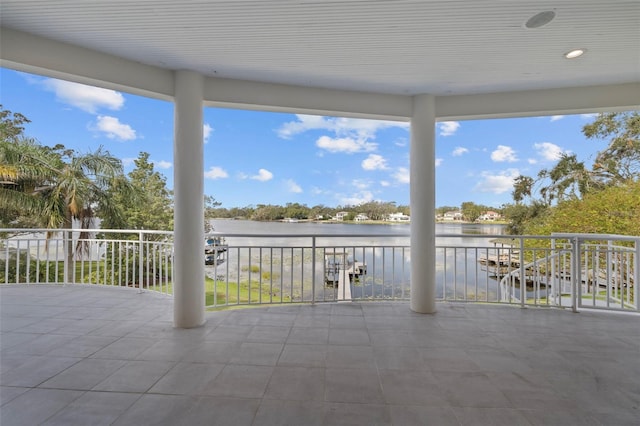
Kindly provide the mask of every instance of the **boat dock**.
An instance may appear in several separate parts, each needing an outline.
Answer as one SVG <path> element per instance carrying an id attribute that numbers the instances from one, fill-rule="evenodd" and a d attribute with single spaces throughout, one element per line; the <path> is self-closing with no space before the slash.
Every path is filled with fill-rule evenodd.
<path id="1" fill-rule="evenodd" d="M 324 265 L 325 271 L 324 275 L 326 284 L 335 287 L 337 292 L 336 300 L 341 301 L 349 301 L 352 299 L 351 290 L 351 284 L 353 279 L 358 278 L 366 273 L 367 268 L 365 263 L 353 260 L 348 251 L 338 249 L 336 250 L 325 250 L 324 256 L 325 260 Z"/>
<path id="2" fill-rule="evenodd" d="M 509 272 L 519 268 L 520 266 L 520 260 L 519 251 L 517 250 L 507 249 L 509 250 L 499 250 L 494 254 L 486 254 L 488 255 L 478 257 L 477 262 L 481 265 L 482 269 L 487 271 L 493 275 L 491 276 L 502 276 Z"/>
<path id="3" fill-rule="evenodd" d="M 224 238 L 222 237 L 211 237 L 206 239 L 204 252 L 205 254 L 205 265 L 209 265 L 220 264 L 226 260 L 226 254 L 228 247 Z"/>

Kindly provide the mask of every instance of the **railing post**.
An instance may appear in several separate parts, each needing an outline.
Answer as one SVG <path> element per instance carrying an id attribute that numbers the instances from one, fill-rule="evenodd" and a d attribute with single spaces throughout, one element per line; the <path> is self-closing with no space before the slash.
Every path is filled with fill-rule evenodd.
<path id="1" fill-rule="evenodd" d="M 520 304 L 521 308 L 524 308 L 526 304 L 526 284 L 527 286 L 526 277 L 526 273 L 524 259 L 524 238 L 519 236 L 519 242 L 520 248 L 519 252 L 520 274 Z"/>
<path id="2" fill-rule="evenodd" d="M 5 260 L 4 258 L 5 266 L 5 279 L 4 283 L 9 285 L 9 269 L 10 261 L 9 252 L 10 254 L 9 247 L 9 240 L 8 234 L 4 242 L 5 246 Z"/>
<path id="3" fill-rule="evenodd" d="M 633 283 L 634 298 L 634 302 L 636 311 L 640 311 L 640 305 L 638 295 L 638 291 L 640 283 L 640 238 L 635 240 L 634 260 Z M 627 292 L 631 290 L 632 287 L 630 282 L 627 282 Z"/>
<path id="4" fill-rule="evenodd" d="M 62 231 L 63 235 L 64 246 L 63 251 L 63 285 L 65 285 L 69 282 L 68 269 L 69 271 L 68 264 L 68 254 L 69 250 L 68 250 L 70 231 L 64 230 Z"/>
<path id="5" fill-rule="evenodd" d="M 578 298 L 581 292 L 581 272 L 580 268 L 581 264 L 580 257 L 580 241 L 579 237 L 574 237 L 573 242 L 573 260 L 572 265 L 573 271 L 571 271 L 572 293 L 572 312 L 577 313 Z"/>
<path id="6" fill-rule="evenodd" d="M 312 299 L 311 303 L 314 304 L 315 302 L 316 280 L 316 237 L 312 235 Z"/>
<path id="7" fill-rule="evenodd" d="M 143 253 L 143 245 L 144 235 L 142 231 L 140 231 L 139 234 L 139 250 L 138 273 L 138 289 L 139 289 L 138 293 L 142 293 L 143 279 L 144 274 Z"/>
<path id="8" fill-rule="evenodd" d="M 550 281 L 552 286 L 553 291 L 552 292 L 552 296 L 556 305 L 560 304 L 561 306 L 560 300 L 561 300 L 559 296 L 561 289 L 559 289 L 559 275 L 556 282 L 556 265 L 553 256 L 551 259 L 551 277 Z M 552 237 L 551 242 L 551 253 L 550 251 L 551 256 L 556 255 L 556 239 Z M 549 301 L 549 290 L 547 287 L 547 301 Z M 561 257 L 558 255 L 558 260 Z"/>

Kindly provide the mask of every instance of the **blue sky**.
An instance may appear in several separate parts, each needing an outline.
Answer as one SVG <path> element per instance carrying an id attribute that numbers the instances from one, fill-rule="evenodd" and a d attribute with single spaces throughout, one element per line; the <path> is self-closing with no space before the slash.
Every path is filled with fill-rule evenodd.
<path id="1" fill-rule="evenodd" d="M 205 193 L 212 196 L 226 207 L 297 202 L 311 206 L 322 204 L 332 207 L 358 204 L 369 201 L 394 201 L 401 205 L 409 204 L 409 128 L 408 123 L 210 108 L 204 108 L 205 127 L 204 171 Z M 31 120 L 24 133 L 45 145 L 61 144 L 84 153 L 102 147 L 123 160 L 127 172 L 133 168 L 132 160 L 142 151 L 148 152 L 157 170 L 166 175 L 169 188 L 173 186 L 173 103 L 87 86 L 0 68 L 0 101 L 5 109 L 21 113 Z M 580 131 L 595 115 L 582 115 L 451 122 L 438 123 L 436 143 L 436 206 L 459 206 L 464 200 L 497 207 L 511 201 L 512 180 L 520 174 L 535 177 L 540 169 L 552 167 L 562 152 L 575 153 L 590 165 L 598 150 L 606 148 L 606 142 L 585 139 Z"/>

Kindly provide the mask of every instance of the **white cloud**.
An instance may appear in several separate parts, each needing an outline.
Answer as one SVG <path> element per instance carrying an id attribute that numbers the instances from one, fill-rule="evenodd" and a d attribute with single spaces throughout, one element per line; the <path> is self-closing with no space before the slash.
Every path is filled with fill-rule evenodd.
<path id="1" fill-rule="evenodd" d="M 374 197 L 372 192 L 368 191 L 364 191 L 353 195 L 349 197 L 343 197 L 339 200 L 341 204 L 347 206 L 355 206 L 372 201 L 373 201 Z"/>
<path id="2" fill-rule="evenodd" d="M 383 180 L 384 181 L 380 181 L 379 184 L 383 187 L 388 187 L 392 184 L 390 182 Z"/>
<path id="3" fill-rule="evenodd" d="M 536 164 L 539 162 L 534 158 L 529 158 L 527 161 L 528 163 L 534 165 L 532 164 Z"/>
<path id="4" fill-rule="evenodd" d="M 383 156 L 377 154 L 370 154 L 366 159 L 362 161 L 361 165 L 364 170 L 388 170 L 387 161 Z"/>
<path id="5" fill-rule="evenodd" d="M 435 166 L 438 167 L 441 165 L 444 160 L 445 159 L 440 158 L 436 158 L 435 161 Z"/>
<path id="6" fill-rule="evenodd" d="M 127 124 L 121 123 L 117 117 L 98 115 L 96 122 L 95 130 L 102 132 L 110 139 L 115 139 L 123 141 L 134 140 L 137 138 L 136 131 Z"/>
<path id="7" fill-rule="evenodd" d="M 342 152 L 346 153 L 367 152 L 375 151 L 377 147 L 377 144 L 360 139 L 360 141 L 349 137 L 341 138 L 332 138 L 328 136 L 322 136 L 316 141 L 316 145 L 320 148 L 328 151 L 334 153 Z"/>
<path id="8" fill-rule="evenodd" d="M 438 127 L 440 131 L 440 135 L 443 136 L 449 136 L 454 135 L 460 126 L 460 123 L 455 121 L 444 121 L 446 122 L 442 122 L 438 123 Z"/>
<path id="9" fill-rule="evenodd" d="M 496 174 L 489 172 L 481 172 L 481 179 L 475 187 L 474 189 L 480 192 L 488 192 L 496 194 L 501 194 L 512 190 L 515 178 L 521 174 L 517 169 L 508 169 Z"/>
<path id="10" fill-rule="evenodd" d="M 203 126 L 203 140 L 205 144 L 209 142 L 209 138 L 212 132 L 213 132 L 213 128 L 207 123 L 206 122 Z"/>
<path id="11" fill-rule="evenodd" d="M 228 174 L 223 168 L 215 166 L 211 166 L 209 170 L 204 173 L 205 178 L 211 179 L 215 180 L 216 179 L 228 178 Z"/>
<path id="12" fill-rule="evenodd" d="M 284 139 L 288 139 L 297 134 L 316 129 L 327 129 L 329 126 L 325 117 L 319 116 L 297 114 L 299 115 L 296 115 L 297 121 L 293 121 L 285 123 L 276 131 L 279 137 Z"/>
<path id="13" fill-rule="evenodd" d="M 497 149 L 491 153 L 491 159 L 496 162 L 514 162 L 518 161 L 515 151 L 511 147 L 503 145 L 498 145 Z"/>
<path id="14" fill-rule="evenodd" d="M 349 136 L 362 139 L 375 138 L 375 134 L 382 129 L 393 127 L 409 128 L 409 123 L 403 122 L 350 118 L 338 117 L 328 117 L 299 114 L 295 116 L 298 120 L 285 123 L 276 131 L 279 137 L 285 139 L 289 139 L 293 136 L 311 130 L 325 130 L 334 133 L 338 136 Z"/>
<path id="15" fill-rule="evenodd" d="M 285 180 L 285 183 L 287 188 L 289 192 L 294 193 L 302 193 L 303 191 L 301 187 L 293 180 L 291 179 L 287 179 L 289 180 Z"/>
<path id="16" fill-rule="evenodd" d="M 533 145 L 538 153 L 544 160 L 549 161 L 556 161 L 560 159 L 563 154 L 570 153 L 570 151 L 563 150 L 560 146 L 549 142 L 544 142 L 540 143 L 536 143 Z"/>
<path id="17" fill-rule="evenodd" d="M 351 181 L 351 186 L 352 186 L 360 190 L 368 189 L 370 187 L 371 183 L 371 182 L 359 179 L 355 179 Z"/>
<path id="18" fill-rule="evenodd" d="M 157 161 L 152 161 L 155 166 L 160 169 L 168 169 L 172 167 L 172 163 L 164 160 L 161 160 Z"/>
<path id="19" fill-rule="evenodd" d="M 552 117 L 551 115 L 550 121 L 553 122 L 563 119 L 566 116 L 562 115 L 553 115 Z"/>
<path id="20" fill-rule="evenodd" d="M 124 104 L 124 98 L 122 94 L 113 90 L 95 87 L 67 81 L 54 79 L 46 79 L 42 83 L 46 89 L 55 93 L 57 99 L 61 102 L 74 106 L 92 114 L 95 114 L 99 108 L 106 108 L 112 110 L 119 110 Z"/>
<path id="21" fill-rule="evenodd" d="M 257 180 L 262 182 L 271 180 L 273 177 L 273 173 L 265 169 L 260 168 L 257 175 L 251 176 L 251 179 Z"/>
<path id="22" fill-rule="evenodd" d="M 398 183 L 405 184 L 409 184 L 410 182 L 410 173 L 409 169 L 403 167 L 399 167 L 396 172 L 392 174 L 392 176 L 396 181 Z"/>
<path id="23" fill-rule="evenodd" d="M 470 151 L 466 148 L 462 147 L 457 147 L 453 150 L 452 155 L 455 156 L 460 156 L 464 154 L 469 152 Z"/>
<path id="24" fill-rule="evenodd" d="M 591 113 L 587 114 L 582 114 L 579 116 L 583 119 L 588 120 L 596 118 L 599 115 L 596 113 Z"/>
<path id="25" fill-rule="evenodd" d="M 404 147 L 408 145 L 408 139 L 406 138 L 399 138 L 394 141 L 394 145 L 398 146 L 399 147 Z"/>
<path id="26" fill-rule="evenodd" d="M 133 165 L 136 159 L 137 158 L 130 157 L 126 157 L 128 158 L 124 158 L 121 160 L 124 167 L 130 166 Z"/>

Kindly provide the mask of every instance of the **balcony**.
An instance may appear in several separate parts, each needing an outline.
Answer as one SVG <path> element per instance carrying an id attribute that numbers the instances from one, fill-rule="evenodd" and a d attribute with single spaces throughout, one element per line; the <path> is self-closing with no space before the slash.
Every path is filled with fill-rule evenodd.
<path id="1" fill-rule="evenodd" d="M 534 250 L 531 237 L 507 246 L 505 240 L 467 248 L 463 236 L 438 238 L 438 314 L 422 315 L 409 311 L 405 268 L 411 257 L 400 239 L 375 245 L 350 238 L 345 241 L 285 237 L 288 243 L 248 236 L 225 236 L 225 258 L 208 267 L 208 292 L 215 291 L 217 306 L 236 305 L 253 309 L 217 309 L 206 312 L 206 326 L 193 329 L 173 329 L 170 238 L 135 233 L 135 239 L 105 239 L 100 235 L 67 238 L 32 234 L 4 239 L 4 284 L 0 286 L 2 424 L 212 424 L 257 425 L 414 424 L 636 425 L 640 406 L 640 326 L 633 284 L 637 281 L 637 245 L 619 238 L 596 244 L 597 237 L 561 236 Z M 339 281 L 326 280 L 326 270 L 337 265 L 344 284 L 350 273 L 340 263 L 341 254 L 366 266 L 366 272 L 351 281 L 351 299 L 339 302 Z M 247 299 L 235 298 L 225 289 L 232 284 L 239 268 L 239 282 L 258 286 L 259 292 L 241 292 Z M 64 242 L 96 241 L 66 260 Z M 493 256 L 507 256 L 509 265 L 489 267 Z M 530 281 L 520 289 L 517 270 Z M 291 252 L 295 267 L 287 269 L 287 250 Z M 271 241 L 268 245 L 248 241 Z"/>
<path id="2" fill-rule="evenodd" d="M 640 308 L 635 287 L 640 275 L 640 237 L 586 234 L 557 234 L 550 236 L 527 236 L 438 234 L 436 240 L 435 278 L 436 298 L 442 301 L 477 302 L 529 306 L 571 308 L 576 311 L 582 308 L 638 312 Z M 411 250 L 408 234 L 228 234 L 212 233 L 203 237 L 202 262 L 205 266 L 206 305 L 211 308 L 238 306 L 353 301 L 405 301 L 410 299 Z M 7 229 L 0 243 L 0 284 L 79 284 L 129 287 L 173 295 L 174 256 L 173 233 L 157 231 L 96 230 L 89 232 L 54 230 L 29 230 Z"/>

